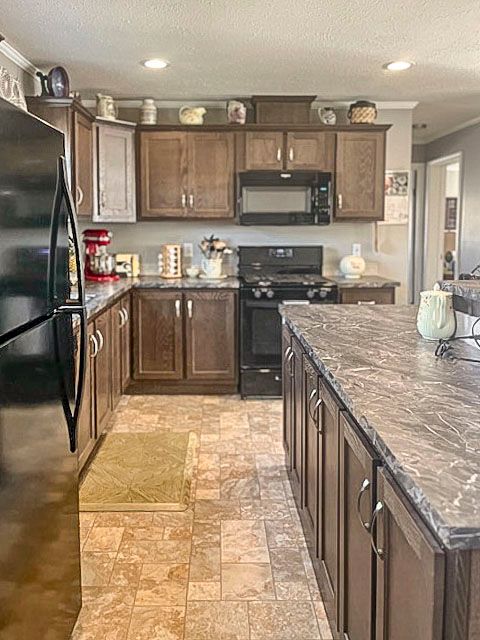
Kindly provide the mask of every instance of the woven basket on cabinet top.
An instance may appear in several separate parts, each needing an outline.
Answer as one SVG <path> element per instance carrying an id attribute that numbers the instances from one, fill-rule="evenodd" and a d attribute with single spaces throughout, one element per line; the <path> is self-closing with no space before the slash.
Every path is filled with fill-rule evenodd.
<path id="1" fill-rule="evenodd" d="M 372 124 L 375 120 L 377 116 L 377 109 L 375 103 L 364 101 L 358 101 L 350 106 L 348 113 L 348 117 L 352 125 L 353 124 Z"/>

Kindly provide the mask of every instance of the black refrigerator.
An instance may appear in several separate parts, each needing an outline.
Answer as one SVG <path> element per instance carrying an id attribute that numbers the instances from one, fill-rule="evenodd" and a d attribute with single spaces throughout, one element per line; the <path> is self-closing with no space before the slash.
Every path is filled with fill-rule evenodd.
<path id="1" fill-rule="evenodd" d="M 63 134 L 42 121 L 0 99 L 0 638 L 11 640 L 65 640 L 69 638 L 81 605 L 77 456 L 76 452 L 77 424 L 84 380 L 86 320 L 79 246 L 74 208 L 66 179 Z M 75 292 L 69 288 L 69 246 L 75 256 L 78 284 Z M 76 363 L 73 324 L 75 318 L 80 327 Z"/>

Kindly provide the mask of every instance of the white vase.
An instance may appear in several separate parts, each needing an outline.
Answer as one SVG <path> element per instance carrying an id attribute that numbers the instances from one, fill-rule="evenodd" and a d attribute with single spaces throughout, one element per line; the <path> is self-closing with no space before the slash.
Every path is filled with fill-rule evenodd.
<path id="1" fill-rule="evenodd" d="M 157 108 L 153 99 L 144 99 L 142 105 L 140 115 L 140 124 L 157 124 Z"/>
<path id="2" fill-rule="evenodd" d="M 206 278 L 218 279 L 222 277 L 222 258 L 203 258 L 202 264 L 202 268 Z"/>

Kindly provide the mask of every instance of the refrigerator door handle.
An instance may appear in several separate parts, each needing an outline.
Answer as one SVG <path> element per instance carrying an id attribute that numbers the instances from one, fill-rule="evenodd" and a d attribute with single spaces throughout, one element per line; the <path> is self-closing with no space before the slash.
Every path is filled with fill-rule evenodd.
<path id="1" fill-rule="evenodd" d="M 74 248 L 77 277 L 78 297 L 78 303 L 81 307 L 85 305 L 84 284 L 84 276 L 78 230 L 77 219 L 75 211 L 75 207 L 71 193 L 68 184 L 65 158 L 60 155 L 59 162 L 59 167 L 62 184 L 62 191 L 65 201 L 69 219 Z"/>

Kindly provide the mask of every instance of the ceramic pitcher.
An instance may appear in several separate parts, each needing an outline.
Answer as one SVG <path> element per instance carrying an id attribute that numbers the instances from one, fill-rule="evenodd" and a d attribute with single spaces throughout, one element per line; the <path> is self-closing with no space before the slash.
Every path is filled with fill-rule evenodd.
<path id="1" fill-rule="evenodd" d="M 441 339 L 448 339 L 454 335 L 456 328 L 456 322 L 455 313 L 453 309 L 453 297 L 451 292 L 441 291 L 437 283 L 433 290 L 420 292 L 421 299 L 417 317 L 417 328 L 419 332 L 425 339 L 434 341 Z"/>

